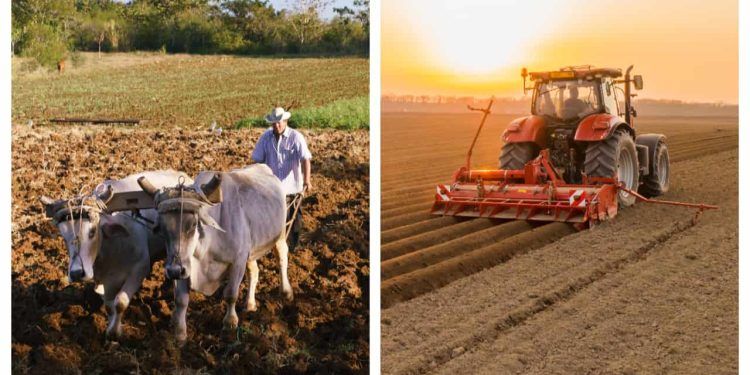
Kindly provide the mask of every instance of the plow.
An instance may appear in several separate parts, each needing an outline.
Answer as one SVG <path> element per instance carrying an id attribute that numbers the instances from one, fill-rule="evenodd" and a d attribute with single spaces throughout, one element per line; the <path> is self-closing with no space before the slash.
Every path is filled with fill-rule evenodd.
<path id="1" fill-rule="evenodd" d="M 694 221 L 706 210 L 719 208 L 714 205 L 653 199 L 669 190 L 669 159 L 665 136 L 658 134 L 636 135 L 633 123 L 636 112 L 631 103 L 631 83 L 638 89 L 642 88 L 641 76 L 629 77 L 632 66 L 628 68 L 623 79 L 620 69 L 594 69 L 590 65 L 530 74 L 536 85 L 526 88 L 527 70 L 523 69 L 524 91 L 533 90 L 532 115 L 512 121 L 503 134 L 504 144 L 498 169 L 471 169 L 472 152 L 493 103 L 492 99 L 485 108 L 467 107 L 484 114 L 467 153 L 465 165 L 454 172 L 451 183 L 437 185 L 431 213 L 435 215 L 464 217 L 573 223 L 578 229 L 584 229 L 614 218 L 620 209 L 638 202 L 676 206 L 695 209 Z M 585 92 L 583 99 L 578 99 L 580 90 Z M 615 84 L 625 84 L 624 90 Z M 618 103 L 624 100 L 624 109 Z M 616 88 L 623 94 L 618 97 Z"/>

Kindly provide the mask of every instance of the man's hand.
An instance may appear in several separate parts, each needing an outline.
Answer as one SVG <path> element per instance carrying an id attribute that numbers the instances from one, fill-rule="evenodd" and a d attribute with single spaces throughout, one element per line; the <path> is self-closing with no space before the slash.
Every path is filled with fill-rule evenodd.
<path id="1" fill-rule="evenodd" d="M 313 189 L 310 181 L 311 179 L 311 163 L 309 159 L 305 159 L 307 160 L 303 160 L 302 167 L 303 176 L 304 180 L 303 188 L 303 192 L 307 192 Z"/>

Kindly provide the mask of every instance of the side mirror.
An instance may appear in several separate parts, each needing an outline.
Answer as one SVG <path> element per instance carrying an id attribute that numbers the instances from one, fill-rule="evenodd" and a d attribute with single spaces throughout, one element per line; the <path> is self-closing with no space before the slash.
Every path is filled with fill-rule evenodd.
<path id="1" fill-rule="evenodd" d="M 643 80 L 641 75 L 635 75 L 633 78 L 633 80 L 634 86 L 636 90 L 642 90 L 643 88 Z"/>

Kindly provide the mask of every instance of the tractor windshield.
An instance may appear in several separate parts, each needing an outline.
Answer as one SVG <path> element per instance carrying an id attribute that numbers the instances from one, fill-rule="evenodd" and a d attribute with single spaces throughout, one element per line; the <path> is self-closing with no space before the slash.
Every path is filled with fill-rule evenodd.
<path id="1" fill-rule="evenodd" d="M 538 115 L 544 115 L 566 120 L 581 118 L 592 113 L 598 112 L 600 107 L 596 81 L 559 80 L 539 83 L 537 87 L 537 93 L 534 105 L 534 113 Z"/>

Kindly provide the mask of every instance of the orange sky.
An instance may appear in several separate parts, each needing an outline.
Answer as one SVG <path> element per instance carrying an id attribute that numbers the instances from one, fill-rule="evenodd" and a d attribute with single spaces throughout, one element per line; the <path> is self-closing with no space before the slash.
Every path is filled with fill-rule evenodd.
<path id="1" fill-rule="evenodd" d="M 635 64 L 634 73 L 644 75 L 644 90 L 638 93 L 643 98 L 676 99 L 688 101 L 719 101 L 736 104 L 738 100 L 738 13 L 736 1 L 654 0 L 577 0 L 563 1 L 541 0 L 382 0 L 382 93 L 387 94 L 409 94 L 490 96 L 522 96 L 520 68 L 526 66 L 530 71 L 558 69 L 562 66 L 588 64 L 600 66 L 625 68 L 630 64 Z"/>

